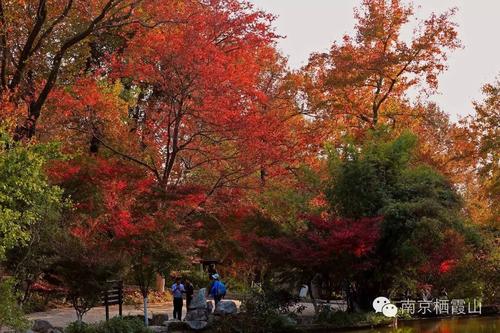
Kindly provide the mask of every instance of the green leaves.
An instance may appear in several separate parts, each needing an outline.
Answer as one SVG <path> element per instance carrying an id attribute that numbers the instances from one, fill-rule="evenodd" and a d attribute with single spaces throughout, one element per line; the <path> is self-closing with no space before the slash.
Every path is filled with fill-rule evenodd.
<path id="1" fill-rule="evenodd" d="M 27 321 L 24 317 L 23 311 L 17 302 L 17 295 L 13 292 L 14 288 L 14 281 L 11 279 L 6 279 L 2 281 L 0 279 L 0 327 L 7 327 L 15 329 L 27 329 L 29 325 Z"/>
<path id="2" fill-rule="evenodd" d="M 63 207 L 62 190 L 57 187 L 50 185 L 44 171 L 44 167 L 48 160 L 61 157 L 57 145 L 53 144 L 43 145 L 26 145 L 14 144 L 3 133 L 0 137 L 0 260 L 3 259 L 7 250 L 17 245 L 26 245 L 30 237 L 29 227 L 35 223 L 41 221 Z"/>
<path id="3" fill-rule="evenodd" d="M 391 290 L 399 288 L 403 291 L 424 281 L 429 282 L 430 277 L 443 273 L 438 268 L 444 262 L 457 260 L 465 247 L 470 244 L 470 237 L 464 223 L 462 212 L 462 200 L 452 185 L 446 178 L 431 167 L 418 162 L 414 149 L 417 137 L 407 132 L 393 139 L 387 139 L 387 136 L 375 131 L 362 145 L 348 144 L 347 148 L 335 151 L 330 157 L 330 172 L 331 178 L 327 186 L 326 193 L 332 210 L 342 217 L 351 217 L 383 216 L 382 230 L 376 253 L 378 264 L 371 274 L 380 278 L 380 285 Z M 405 277 L 405 281 L 397 281 L 401 277 Z"/>
<path id="4" fill-rule="evenodd" d="M 386 141 L 382 138 L 375 138 L 365 143 L 361 148 L 350 142 L 343 148 L 330 152 L 330 170 L 331 180 L 327 185 L 325 193 L 331 205 L 332 210 L 340 216 L 351 218 L 355 218 L 371 216 L 377 216 L 382 208 L 391 201 L 394 193 L 394 187 L 403 171 L 408 167 L 417 138 L 411 134 L 403 134 L 394 140 Z"/>

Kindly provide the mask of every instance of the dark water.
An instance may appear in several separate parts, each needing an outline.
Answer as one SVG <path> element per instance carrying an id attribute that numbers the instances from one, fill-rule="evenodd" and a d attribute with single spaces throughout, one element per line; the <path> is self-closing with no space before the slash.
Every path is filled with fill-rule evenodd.
<path id="1" fill-rule="evenodd" d="M 397 329 L 393 328 L 385 328 L 366 330 L 362 330 L 350 331 L 353 333 L 500 333 L 500 317 L 476 317 L 472 318 L 462 318 L 444 319 L 420 320 L 400 322 Z"/>

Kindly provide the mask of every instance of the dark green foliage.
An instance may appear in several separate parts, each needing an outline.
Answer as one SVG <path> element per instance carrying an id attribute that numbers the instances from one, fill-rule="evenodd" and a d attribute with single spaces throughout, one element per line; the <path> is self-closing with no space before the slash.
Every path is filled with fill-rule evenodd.
<path id="1" fill-rule="evenodd" d="M 141 320 L 137 318 L 128 318 L 114 317 L 109 320 L 94 324 L 86 324 L 82 322 L 73 322 L 65 329 L 65 333 L 148 333 L 152 332 L 150 329 L 146 328 Z"/>
<path id="2" fill-rule="evenodd" d="M 29 326 L 21 307 L 18 305 L 17 300 L 18 294 L 17 296 L 14 290 L 14 281 L 11 279 L 7 279 L 3 280 L 0 280 L 0 329 L 2 326 L 7 327 L 14 329 L 25 329 Z"/>
<path id="3" fill-rule="evenodd" d="M 50 144 L 44 145 L 34 144 L 30 145 L 14 144 L 7 134 L 0 129 L 0 260 L 4 259 L 6 251 L 16 246 L 27 246 L 32 236 L 31 227 L 35 224 L 54 217 L 63 207 L 62 190 L 50 184 L 44 171 L 45 166 L 49 160 L 60 157 L 58 145 Z"/>
<path id="4" fill-rule="evenodd" d="M 99 303 L 101 292 L 106 289 L 106 281 L 112 280 L 119 276 L 122 267 L 122 263 L 119 259 L 119 257 L 107 252 L 106 256 L 101 256 L 98 248 L 93 248 L 91 244 L 86 244 L 81 240 L 70 235 L 67 235 L 57 240 L 57 245 L 59 256 L 52 268 L 53 272 L 61 279 L 64 286 L 67 290 L 67 297 L 77 312 L 77 317 L 81 321 L 84 314 Z"/>
<path id="5" fill-rule="evenodd" d="M 237 318 L 231 318 L 219 322 L 215 330 L 219 332 L 285 332 L 296 325 L 297 314 L 302 311 L 301 307 L 296 308 L 292 311 L 291 307 L 297 304 L 299 299 L 293 296 L 287 291 L 279 289 L 265 287 L 264 289 L 251 288 L 242 301 L 241 312 Z"/>
<path id="6" fill-rule="evenodd" d="M 38 281 L 42 280 L 47 272 L 50 277 L 50 272 L 53 264 L 58 260 L 59 254 L 56 249 L 54 240 L 60 238 L 63 233 L 67 233 L 67 223 L 60 219 L 55 219 L 47 218 L 42 221 L 39 221 L 30 226 L 30 231 L 31 235 L 28 246 L 17 246 L 7 252 L 6 259 L 4 264 L 7 269 L 14 277 L 16 281 L 16 288 L 20 293 L 20 300 L 26 312 L 31 312 L 44 311 L 50 299 L 61 296 L 60 294 L 53 292 L 40 295 L 33 293 L 33 284 Z"/>
<path id="7" fill-rule="evenodd" d="M 294 296 L 287 290 L 263 286 L 265 287 L 261 289 L 253 288 L 245 295 L 242 304 L 243 311 L 257 316 L 261 314 L 264 314 L 270 311 L 282 314 L 286 314 L 291 313 L 290 308 L 299 302 L 301 300 L 296 296 Z"/>
<path id="8" fill-rule="evenodd" d="M 299 300 L 287 291 L 269 287 L 271 286 L 267 285 L 263 288 L 251 288 L 244 296 L 240 310 L 237 315 L 228 317 L 222 317 L 215 321 L 214 326 L 210 331 L 224 333 L 228 332 L 251 333 L 284 332 L 290 332 L 297 323 L 297 314 L 302 311 L 301 307 L 292 308 Z"/>
<path id="9" fill-rule="evenodd" d="M 334 212 L 339 216 L 350 218 L 354 218 L 376 216 L 383 207 L 394 198 L 394 186 L 401 174 L 408 165 L 411 157 L 412 151 L 416 143 L 416 138 L 409 134 L 405 134 L 393 141 L 386 142 L 375 139 L 360 147 L 353 144 L 348 144 L 342 149 L 330 152 L 329 164 L 331 180 L 325 192 Z"/>
<path id="10" fill-rule="evenodd" d="M 466 248 L 479 242 L 477 235 L 465 224 L 462 209 L 462 201 L 456 190 L 447 179 L 429 166 L 418 163 L 415 157 L 416 136 L 405 133 L 394 139 L 387 139 L 387 133 L 375 132 L 370 139 L 360 146 L 348 143 L 341 149 L 336 150 L 330 154 L 330 170 L 331 178 L 326 189 L 326 194 L 333 212 L 342 217 L 355 217 L 382 216 L 381 234 L 373 257 L 375 264 L 359 281 L 358 300 L 368 307 L 371 299 L 379 294 L 394 295 L 409 291 L 417 292 L 418 284 L 438 284 L 440 275 L 447 272 L 447 265 L 453 266 Z"/>
<path id="11" fill-rule="evenodd" d="M 176 246 L 167 240 L 167 235 L 171 235 L 171 228 L 169 231 L 169 226 L 165 226 L 163 229 L 126 238 L 125 241 L 134 242 L 135 246 L 135 253 L 131 254 L 127 261 L 131 268 L 131 275 L 134 281 L 139 287 L 144 297 L 147 297 L 150 287 L 154 282 L 157 274 L 167 277 L 176 269 L 183 267 L 184 259 L 182 254 Z"/>

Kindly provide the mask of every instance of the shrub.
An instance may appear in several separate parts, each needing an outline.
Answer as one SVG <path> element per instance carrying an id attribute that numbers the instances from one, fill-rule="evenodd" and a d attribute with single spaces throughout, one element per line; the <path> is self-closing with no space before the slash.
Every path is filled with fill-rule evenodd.
<path id="1" fill-rule="evenodd" d="M 22 309 L 17 302 L 17 295 L 13 292 L 14 288 L 14 280 L 10 279 L 6 279 L 0 282 L 0 328 L 3 326 L 9 327 L 18 330 L 20 330 L 28 328 L 28 322 L 25 318 Z"/>
<path id="2" fill-rule="evenodd" d="M 67 328 L 65 329 L 65 333 L 94 333 L 95 331 L 92 327 L 87 324 L 83 322 L 76 321 L 69 324 Z"/>
<path id="3" fill-rule="evenodd" d="M 71 235 L 60 235 L 57 239 L 55 246 L 59 253 L 59 257 L 55 262 L 53 268 L 54 273 L 61 279 L 67 291 L 67 298 L 71 303 L 76 312 L 78 320 L 81 321 L 85 313 L 100 302 L 101 294 L 107 287 L 107 282 L 117 277 L 122 268 L 122 262 L 111 254 L 104 256 L 99 256 L 101 250 L 91 242 L 84 242 L 83 240 Z"/>
<path id="4" fill-rule="evenodd" d="M 296 325 L 297 313 L 301 311 L 301 307 L 292 310 L 291 307 L 296 305 L 299 300 L 286 291 L 272 288 L 266 286 L 262 289 L 251 288 L 242 301 L 241 312 L 238 316 L 219 321 L 215 330 L 217 332 L 226 332 L 230 331 L 245 332 L 286 332 Z"/>
<path id="5" fill-rule="evenodd" d="M 144 326 L 143 322 L 140 319 L 128 317 L 128 318 L 115 317 L 107 321 L 105 321 L 94 324 L 88 324 L 81 322 L 73 322 L 66 328 L 65 333 L 151 333 L 152 331 Z"/>

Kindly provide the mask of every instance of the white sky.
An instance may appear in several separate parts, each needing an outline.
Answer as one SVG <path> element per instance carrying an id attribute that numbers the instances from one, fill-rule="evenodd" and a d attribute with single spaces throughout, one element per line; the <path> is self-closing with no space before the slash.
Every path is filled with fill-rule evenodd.
<path id="1" fill-rule="evenodd" d="M 439 13 L 453 7 L 458 7 L 459 11 L 454 20 L 459 24 L 459 37 L 466 48 L 451 53 L 448 60 L 449 70 L 440 77 L 439 94 L 431 98 L 455 119 L 473 112 L 471 101 L 482 99 L 480 89 L 483 84 L 494 80 L 495 76 L 500 74 L 500 0 L 413 0 L 417 18 L 425 18 L 432 12 Z M 290 67 L 296 69 L 306 64 L 310 53 L 327 51 L 334 40 L 338 40 L 346 33 L 352 33 L 354 27 L 353 8 L 359 5 L 360 0 L 250 0 L 258 8 L 279 16 L 275 22 L 276 32 L 287 37 L 279 41 L 279 47 L 289 58 Z"/>

